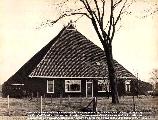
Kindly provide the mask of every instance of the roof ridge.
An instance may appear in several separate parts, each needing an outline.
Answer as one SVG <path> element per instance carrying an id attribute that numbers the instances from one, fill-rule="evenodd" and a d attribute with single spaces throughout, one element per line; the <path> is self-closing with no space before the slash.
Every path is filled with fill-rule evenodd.
<path id="1" fill-rule="evenodd" d="M 77 30 L 68 30 L 69 25 L 61 29 L 63 30 L 61 33 L 47 52 L 41 61 L 37 66 L 31 73 L 29 76 L 50 76 L 55 77 L 53 76 L 62 77 L 107 77 L 107 71 L 105 68 L 107 67 L 105 63 L 105 65 L 95 65 L 97 64 L 94 62 L 106 61 L 106 59 L 104 55 L 104 51 L 81 33 Z M 116 66 L 118 71 L 116 74 L 120 77 L 133 77 L 129 71 L 125 69 L 126 70 L 122 71 L 123 67 L 118 63 L 120 65 L 115 65 L 115 68 Z M 90 65 L 85 64 L 89 61 Z M 100 68 L 99 72 L 95 72 L 99 70 Z M 103 70 L 105 72 L 100 72 Z M 96 67 L 97 66 L 97 70 Z"/>
<path id="2" fill-rule="evenodd" d="M 66 30 L 75 30 L 76 31 L 77 30 L 75 24 L 74 25 L 71 19 L 70 21 L 66 27 Z"/>

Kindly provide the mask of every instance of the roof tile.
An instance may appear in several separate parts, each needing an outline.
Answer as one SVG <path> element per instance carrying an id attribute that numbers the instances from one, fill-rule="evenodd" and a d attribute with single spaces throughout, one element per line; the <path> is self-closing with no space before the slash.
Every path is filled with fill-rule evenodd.
<path id="1" fill-rule="evenodd" d="M 49 76 L 54 77 L 107 77 L 107 72 L 108 74 L 107 67 L 104 52 L 102 49 L 89 40 L 79 32 L 76 30 L 71 30 L 72 28 L 71 29 L 67 29 L 63 30 L 62 34 L 59 36 L 51 47 L 47 52 L 43 58 L 35 68 L 30 75 L 32 77 L 42 76 L 49 77 Z M 135 77 L 132 74 L 116 61 L 114 60 L 116 72 L 117 77 Z"/>

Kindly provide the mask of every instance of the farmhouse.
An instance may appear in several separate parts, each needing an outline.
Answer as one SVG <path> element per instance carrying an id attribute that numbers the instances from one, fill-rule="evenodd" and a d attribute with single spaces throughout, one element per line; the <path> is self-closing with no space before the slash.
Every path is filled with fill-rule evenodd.
<path id="1" fill-rule="evenodd" d="M 73 97 L 78 96 L 88 97 L 99 96 L 109 96 L 111 90 L 110 89 L 108 78 L 108 73 L 107 69 L 106 58 L 102 49 L 89 40 L 83 35 L 70 23 L 65 27 L 61 31 L 56 37 L 52 40 L 36 54 L 26 63 L 10 78 L 3 84 L 3 95 L 5 98 L 8 94 L 12 97 L 19 97 L 33 95 L 33 96 L 44 95 L 48 97 L 52 96 L 55 97 L 59 97 L 61 94 L 64 98 L 69 95 Z M 138 83 L 146 84 L 146 86 L 151 86 L 146 83 L 138 81 L 136 77 L 131 73 L 127 70 L 115 60 L 114 61 L 115 67 L 118 84 L 118 89 L 119 95 L 131 95 L 136 92 L 138 87 Z"/>

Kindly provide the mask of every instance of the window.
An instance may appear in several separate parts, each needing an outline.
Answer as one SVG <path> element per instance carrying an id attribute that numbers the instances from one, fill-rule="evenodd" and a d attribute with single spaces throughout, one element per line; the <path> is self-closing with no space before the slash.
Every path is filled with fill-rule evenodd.
<path id="1" fill-rule="evenodd" d="M 54 93 L 54 80 L 47 80 L 47 93 Z"/>
<path id="2" fill-rule="evenodd" d="M 81 80 L 65 80 L 65 92 L 81 92 Z"/>
<path id="3" fill-rule="evenodd" d="M 98 92 L 105 92 L 109 91 L 109 84 L 107 80 L 98 80 Z"/>
<path id="4" fill-rule="evenodd" d="M 126 92 L 130 92 L 130 88 L 131 88 L 130 84 L 130 80 L 126 80 L 128 81 L 125 81 L 125 88 Z"/>

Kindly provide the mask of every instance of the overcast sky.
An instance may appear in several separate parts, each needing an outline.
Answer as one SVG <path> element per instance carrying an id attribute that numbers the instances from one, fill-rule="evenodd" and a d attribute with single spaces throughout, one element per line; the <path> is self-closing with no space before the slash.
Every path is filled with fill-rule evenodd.
<path id="1" fill-rule="evenodd" d="M 59 12 L 57 12 L 56 8 L 49 2 L 53 2 L 53 0 L 1 0 L 0 3 L 0 65 L 0 82 L 1 84 L 5 81 L 11 76 L 26 62 L 37 52 L 43 47 L 52 39 L 56 36 L 63 27 L 63 25 L 66 25 L 69 20 L 73 20 L 77 18 L 68 18 L 60 21 L 52 27 L 48 26 L 44 26 L 38 29 L 42 22 L 44 22 L 48 19 L 55 19 Z M 134 5 L 133 14 L 130 16 L 125 16 L 123 19 L 121 24 L 123 27 L 117 32 L 113 42 L 113 54 L 115 59 L 135 75 L 138 73 L 140 79 L 144 81 L 149 81 L 150 75 L 153 68 L 158 68 L 158 22 L 158 14 L 151 15 L 143 19 L 138 17 L 145 15 L 144 8 L 149 8 L 156 0 L 146 3 L 142 2 L 145 0 L 138 0 L 137 4 Z M 89 39 L 99 46 L 102 47 L 92 26 L 89 20 L 84 17 L 82 17 L 75 23 L 76 29 L 84 35 Z"/>

